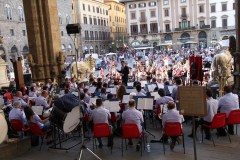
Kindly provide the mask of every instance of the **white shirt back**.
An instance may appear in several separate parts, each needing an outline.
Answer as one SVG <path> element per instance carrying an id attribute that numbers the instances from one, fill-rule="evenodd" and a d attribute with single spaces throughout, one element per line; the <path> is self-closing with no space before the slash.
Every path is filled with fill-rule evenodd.
<path id="1" fill-rule="evenodd" d="M 92 110 L 91 114 L 92 113 L 91 117 L 93 120 L 94 125 L 96 123 L 108 123 L 108 119 L 112 118 L 111 117 L 111 115 L 109 111 L 109 110 L 106 109 L 101 106 L 102 107 L 98 107 L 93 110 Z"/>
<path id="2" fill-rule="evenodd" d="M 238 95 L 231 93 L 227 93 L 229 94 L 226 94 L 222 97 L 219 99 L 218 107 L 220 107 L 220 112 L 224 112 L 227 114 L 227 118 L 228 116 L 230 112 L 230 111 L 234 110 L 239 109 L 239 102 Z"/>
<path id="3" fill-rule="evenodd" d="M 212 97 L 208 99 L 207 102 L 207 116 L 203 117 L 203 120 L 208 122 L 212 122 L 212 120 L 214 116 L 217 112 L 218 108 L 218 100 L 214 99 Z"/>

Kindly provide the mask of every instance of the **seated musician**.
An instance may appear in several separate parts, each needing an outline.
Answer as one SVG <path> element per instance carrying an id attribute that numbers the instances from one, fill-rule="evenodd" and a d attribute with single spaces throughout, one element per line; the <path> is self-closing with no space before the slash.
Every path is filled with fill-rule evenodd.
<path id="1" fill-rule="evenodd" d="M 36 99 L 37 95 L 37 92 L 36 87 L 32 86 L 30 87 L 30 91 L 28 95 L 30 96 L 28 97 L 35 97 Z"/>
<path id="2" fill-rule="evenodd" d="M 24 108 L 28 106 L 29 106 L 29 101 L 30 103 L 28 96 L 23 97 L 25 96 L 23 96 L 21 91 L 17 91 L 15 97 L 14 98 L 14 102 L 18 101 L 19 102 L 21 103 L 22 108 Z"/>
<path id="3" fill-rule="evenodd" d="M 42 93 L 42 95 L 36 98 L 35 101 L 35 105 L 38 106 L 43 106 L 45 110 L 46 109 L 51 107 L 52 99 L 51 97 L 48 97 L 48 92 L 45 90 L 43 90 Z"/>
<path id="4" fill-rule="evenodd" d="M 144 121 L 142 112 L 138 111 L 135 107 L 135 100 L 131 99 L 130 101 L 129 99 L 129 108 L 125 111 L 122 113 L 122 118 L 125 124 L 126 123 L 135 123 L 138 127 L 140 133 L 142 133 L 142 125 L 141 125 Z M 140 149 L 140 142 L 139 141 L 136 148 L 138 152 Z M 133 145 L 132 139 L 129 139 L 128 145 Z"/>
<path id="5" fill-rule="evenodd" d="M 212 120 L 215 114 L 217 114 L 218 106 L 218 100 L 212 98 L 212 92 L 209 88 L 206 92 L 207 104 L 207 115 L 204 117 L 199 120 L 201 121 L 197 121 L 195 118 L 195 133 L 197 130 L 198 126 L 203 124 L 210 125 L 211 125 Z M 203 127 L 205 134 L 205 139 L 210 140 L 211 140 L 211 136 L 210 129 L 206 127 Z M 193 133 L 192 132 L 189 136 L 188 134 L 189 137 L 193 137 Z"/>
<path id="6" fill-rule="evenodd" d="M 9 121 L 13 120 L 14 119 L 20 120 L 25 126 L 27 123 L 26 115 L 25 114 L 23 110 L 22 111 L 21 103 L 20 101 L 16 101 L 13 103 L 13 107 L 15 107 L 10 111 L 9 116 Z"/>
<path id="7" fill-rule="evenodd" d="M 168 122 L 177 122 L 182 123 L 184 120 L 183 116 L 178 113 L 180 112 L 176 110 L 176 105 L 173 101 L 169 101 L 168 104 L 168 112 L 163 115 L 162 118 L 162 126 L 165 127 L 165 123 Z M 179 138 L 174 136 L 175 137 L 171 137 L 172 143 L 171 141 L 170 148 L 172 150 L 173 150 L 175 146 L 177 140 L 179 144 L 180 143 L 180 139 Z"/>
<path id="8" fill-rule="evenodd" d="M 24 110 L 24 111 L 26 115 L 26 119 L 27 117 L 28 122 L 32 122 L 37 124 L 39 126 L 41 130 L 45 132 L 46 131 L 50 130 L 51 128 L 50 121 L 49 123 L 49 118 L 46 118 L 43 120 L 35 113 L 33 111 L 30 107 L 26 107 Z M 52 138 L 51 133 L 48 133 L 47 138 L 47 144 L 50 144 L 52 142 Z"/>
<path id="9" fill-rule="evenodd" d="M 169 102 L 169 101 L 173 101 L 173 98 L 169 96 L 166 96 L 165 93 L 164 89 L 160 88 L 158 91 L 159 96 L 160 96 L 156 101 L 156 106 L 160 106 L 161 104 L 165 104 Z"/>
<path id="10" fill-rule="evenodd" d="M 105 123 L 109 124 L 109 121 L 108 121 L 111 117 L 111 115 L 109 111 L 110 110 L 108 110 L 103 107 L 103 103 L 102 99 L 97 99 L 96 102 L 96 108 L 92 110 L 91 119 L 91 121 L 92 119 L 94 124 L 99 123 Z M 111 135 L 108 139 L 108 146 L 112 146 L 113 144 L 113 138 Z M 103 148 L 101 147 L 103 146 L 101 138 L 97 138 L 99 143 L 99 148 Z"/>
<path id="11" fill-rule="evenodd" d="M 146 96 L 145 92 L 144 94 L 141 87 L 141 85 L 136 85 L 136 88 L 137 92 L 136 96 Z"/>

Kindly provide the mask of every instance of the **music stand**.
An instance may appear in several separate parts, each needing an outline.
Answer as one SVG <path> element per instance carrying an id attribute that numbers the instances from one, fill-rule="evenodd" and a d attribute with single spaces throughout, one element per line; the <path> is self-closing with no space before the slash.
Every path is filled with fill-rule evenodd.
<path id="1" fill-rule="evenodd" d="M 152 99 L 153 103 L 154 101 L 154 96 L 133 96 L 133 98 L 136 102 L 136 108 L 139 109 L 138 105 L 137 107 L 138 103 L 138 100 L 141 99 Z M 143 126 L 146 132 L 150 135 L 155 138 L 155 135 L 151 133 L 151 132 L 147 130 L 146 123 L 146 118 L 145 114 L 143 115 L 144 121 Z M 143 108 L 139 108 L 142 109 L 144 110 L 144 112 L 148 110 L 152 111 L 153 109 L 153 104 L 151 109 L 147 108 L 145 108 L 145 105 Z"/>

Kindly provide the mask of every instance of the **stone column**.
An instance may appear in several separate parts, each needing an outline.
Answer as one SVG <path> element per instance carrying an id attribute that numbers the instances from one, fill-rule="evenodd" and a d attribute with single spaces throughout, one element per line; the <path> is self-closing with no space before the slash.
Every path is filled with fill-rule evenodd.
<path id="1" fill-rule="evenodd" d="M 240 1 L 236 0 L 235 0 L 236 10 L 235 8 L 236 16 L 236 25 L 235 23 L 236 29 L 236 51 L 237 52 L 233 53 L 234 59 L 234 74 L 233 72 L 234 78 L 234 88 L 233 92 L 235 93 L 239 93 L 240 89 L 240 17 L 238 13 L 240 12 Z M 230 50 L 231 52 L 231 49 Z"/>
<path id="2" fill-rule="evenodd" d="M 61 43 L 59 27 L 59 22 L 57 6 L 57 0 L 23 0 L 26 24 L 28 36 L 29 47 L 30 55 L 29 59 L 30 61 L 30 65 L 32 72 L 32 77 L 34 81 L 44 80 L 50 78 L 54 78 L 59 75 L 59 74 L 63 68 L 63 62 L 62 53 L 60 53 L 61 49 Z"/>

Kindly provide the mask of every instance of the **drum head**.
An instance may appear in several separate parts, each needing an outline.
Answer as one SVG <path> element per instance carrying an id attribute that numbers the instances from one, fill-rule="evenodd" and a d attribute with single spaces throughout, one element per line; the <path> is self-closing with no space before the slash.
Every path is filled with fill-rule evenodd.
<path id="1" fill-rule="evenodd" d="M 7 123 L 4 117 L 0 114 L 0 144 L 4 141 L 7 135 L 8 128 Z"/>
<path id="2" fill-rule="evenodd" d="M 69 133 L 70 132 L 76 128 L 80 122 L 80 107 L 78 106 L 74 108 L 73 108 L 71 112 L 67 113 L 67 115 L 64 122 L 63 126 L 63 130 L 65 133 Z"/>

